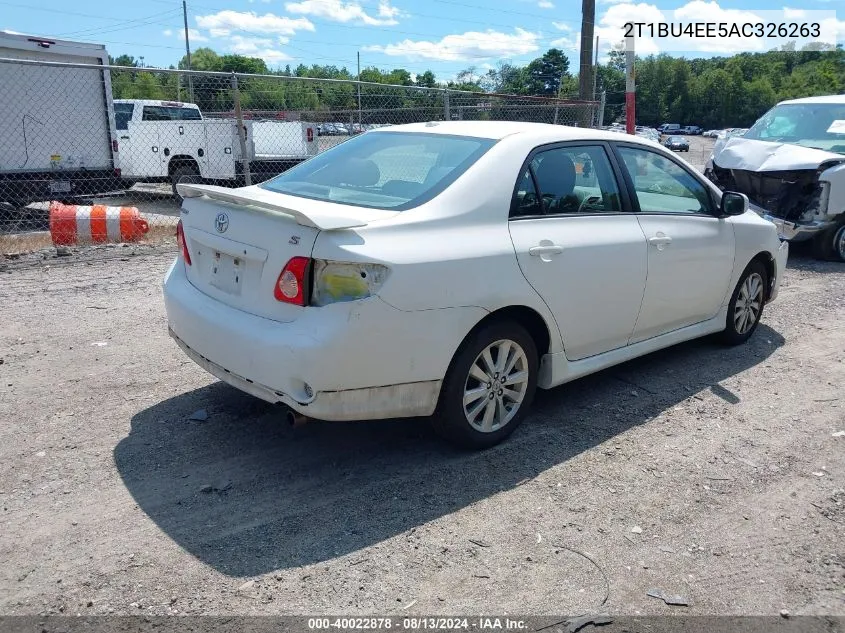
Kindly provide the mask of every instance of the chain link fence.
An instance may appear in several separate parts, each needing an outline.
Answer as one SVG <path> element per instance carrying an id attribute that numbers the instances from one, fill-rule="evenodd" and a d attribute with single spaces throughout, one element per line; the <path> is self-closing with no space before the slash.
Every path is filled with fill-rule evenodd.
<path id="1" fill-rule="evenodd" d="M 179 182 L 199 182 L 234 187 L 262 182 L 311 157 L 370 129 L 406 123 L 449 120 L 487 120 L 528 121 L 587 127 L 600 126 L 603 108 L 600 102 L 507 95 L 339 80 L 120 67 L 10 59 L 0 59 L 0 228 L 0 252 L 6 260 L 50 256 L 103 243 L 172 243 L 181 203 L 175 185 Z"/>

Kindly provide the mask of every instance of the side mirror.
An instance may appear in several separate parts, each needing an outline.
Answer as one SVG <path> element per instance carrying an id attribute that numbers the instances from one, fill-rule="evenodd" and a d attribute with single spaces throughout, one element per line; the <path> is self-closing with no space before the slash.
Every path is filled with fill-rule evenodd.
<path id="1" fill-rule="evenodd" d="M 733 216 L 738 216 L 744 214 L 748 209 L 749 205 L 749 201 L 746 195 L 738 192 L 727 191 L 722 194 L 720 206 L 720 214 L 722 217 Z"/>

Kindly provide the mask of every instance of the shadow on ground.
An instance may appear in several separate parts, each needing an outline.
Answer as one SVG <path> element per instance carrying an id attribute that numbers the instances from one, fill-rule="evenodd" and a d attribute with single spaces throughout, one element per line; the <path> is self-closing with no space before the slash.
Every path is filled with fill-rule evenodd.
<path id="1" fill-rule="evenodd" d="M 651 419 L 701 390 L 709 389 L 730 407 L 740 398 L 718 383 L 763 361 L 785 341 L 778 333 L 762 324 L 747 345 L 728 349 L 707 338 L 664 350 L 550 391 L 539 391 L 532 413 L 505 444 L 477 454 L 451 448 L 432 434 L 425 419 L 340 423 L 311 423 L 294 429 L 285 424 L 281 410 L 243 394 L 220 382 L 165 400 L 133 416 L 130 434 L 115 447 L 114 459 L 127 488 L 141 508 L 165 534 L 202 561 L 229 576 L 250 576 L 323 561 L 360 550 L 512 487 Z M 211 417 L 205 423 L 186 420 L 198 408 L 206 408 Z"/>

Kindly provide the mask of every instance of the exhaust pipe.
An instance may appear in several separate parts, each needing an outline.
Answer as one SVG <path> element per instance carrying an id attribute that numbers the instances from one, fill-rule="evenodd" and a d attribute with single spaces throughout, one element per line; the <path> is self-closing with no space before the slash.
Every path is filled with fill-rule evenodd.
<path id="1" fill-rule="evenodd" d="M 310 419 L 307 417 L 289 408 L 286 413 L 286 418 L 290 426 L 295 427 L 303 425 Z"/>

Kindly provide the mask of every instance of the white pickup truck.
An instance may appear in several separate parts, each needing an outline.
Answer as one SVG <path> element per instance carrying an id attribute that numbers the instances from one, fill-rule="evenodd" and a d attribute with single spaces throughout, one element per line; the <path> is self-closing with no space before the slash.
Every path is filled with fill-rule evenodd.
<path id="1" fill-rule="evenodd" d="M 153 100 L 114 99 L 115 120 L 120 146 L 122 174 L 127 186 L 140 182 L 170 182 L 177 197 L 176 185 L 180 182 L 209 183 L 236 186 L 244 185 L 247 166 L 252 184 L 265 180 L 316 154 L 318 150 L 317 125 L 303 122 L 244 120 L 246 155 L 244 155 L 236 119 L 205 118 L 196 104 Z"/>

